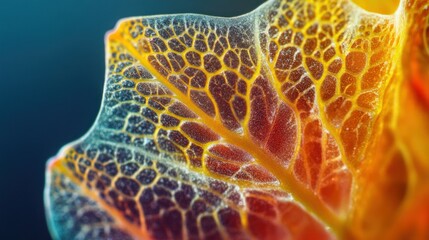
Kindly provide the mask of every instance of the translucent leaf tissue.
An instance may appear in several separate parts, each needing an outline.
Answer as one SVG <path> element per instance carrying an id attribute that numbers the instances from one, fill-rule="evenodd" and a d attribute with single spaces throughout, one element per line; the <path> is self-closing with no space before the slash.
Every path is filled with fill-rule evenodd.
<path id="1" fill-rule="evenodd" d="M 189 14 L 129 18 L 121 20 L 106 37 L 106 75 L 103 102 L 95 125 L 80 139 L 67 145 L 47 163 L 45 201 L 49 228 L 54 239 L 399 239 L 429 239 L 429 1 L 423 0 L 380 1 L 379 6 L 372 1 L 330 0 L 269 0 L 254 11 L 234 18 L 223 18 Z"/>

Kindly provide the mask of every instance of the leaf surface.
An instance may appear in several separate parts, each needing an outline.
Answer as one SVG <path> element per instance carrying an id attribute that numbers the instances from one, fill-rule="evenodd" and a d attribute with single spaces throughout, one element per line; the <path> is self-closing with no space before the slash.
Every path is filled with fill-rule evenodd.
<path id="1" fill-rule="evenodd" d="M 416 91 L 406 78 L 428 77 L 422 69 L 428 62 L 415 60 L 425 56 L 425 31 L 409 24 L 427 17 L 427 12 L 418 12 L 424 3 L 410 1 L 408 5 L 401 5 L 394 15 L 381 15 L 367 12 L 348 0 L 304 1 L 270 0 L 253 12 L 234 18 L 222 18 L 197 15 L 179 15 L 131 18 L 122 20 L 106 38 L 107 77 L 103 101 L 100 113 L 92 129 L 81 139 L 68 145 L 49 163 L 45 197 L 52 236 L 61 239 L 288 239 L 377 238 L 381 236 L 398 236 L 392 226 L 406 226 L 399 219 L 411 212 L 426 209 L 423 203 L 429 194 L 416 196 L 418 189 L 426 189 L 424 169 L 420 174 L 415 167 L 421 164 L 428 170 L 421 143 L 428 139 L 422 134 L 413 142 L 404 141 L 412 138 L 397 124 L 414 125 L 398 110 L 415 103 L 401 95 Z M 420 55 L 402 63 L 398 61 L 411 49 L 406 43 L 406 31 L 419 33 L 413 46 Z M 423 130 L 427 130 L 427 113 L 420 108 L 412 110 Z M 421 70 L 409 72 L 402 70 L 412 68 L 406 62 Z"/>

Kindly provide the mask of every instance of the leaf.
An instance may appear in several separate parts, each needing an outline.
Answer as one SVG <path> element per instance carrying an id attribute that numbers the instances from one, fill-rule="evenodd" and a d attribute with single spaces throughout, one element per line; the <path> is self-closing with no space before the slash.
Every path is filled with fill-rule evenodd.
<path id="1" fill-rule="evenodd" d="M 304 1 L 277 1 L 271 0 L 249 14 L 233 18 L 222 18 L 197 15 L 179 15 L 131 18 L 122 20 L 106 39 L 107 76 L 102 108 L 94 125 L 84 137 L 66 146 L 48 163 L 45 198 L 50 230 L 55 239 L 273 239 L 392 238 L 428 236 L 429 199 L 427 150 L 424 146 L 428 139 L 428 115 L 421 98 L 429 89 L 417 84 L 427 80 L 427 47 L 428 5 L 425 1 L 403 1 L 393 16 L 367 12 L 348 0 Z M 427 24 L 414 25 L 420 21 Z"/>

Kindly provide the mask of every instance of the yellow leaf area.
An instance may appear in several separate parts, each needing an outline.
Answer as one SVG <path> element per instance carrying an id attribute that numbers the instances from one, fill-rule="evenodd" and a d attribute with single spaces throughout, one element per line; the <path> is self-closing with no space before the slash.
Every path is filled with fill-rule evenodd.
<path id="1" fill-rule="evenodd" d="M 106 38 L 106 81 L 102 107 L 94 125 L 84 137 L 66 146 L 48 164 L 45 197 L 49 226 L 53 237 L 57 239 L 429 239 L 429 233 L 429 127 L 429 2 L 422 0 L 387 1 L 379 6 L 374 1 L 326 0 L 270 0 L 251 13 L 233 18 L 222 18 L 188 14 L 123 19 Z"/>

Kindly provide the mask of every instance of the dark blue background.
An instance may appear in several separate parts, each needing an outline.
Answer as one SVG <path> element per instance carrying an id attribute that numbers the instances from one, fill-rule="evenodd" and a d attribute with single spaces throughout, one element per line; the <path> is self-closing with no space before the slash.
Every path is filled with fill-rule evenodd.
<path id="1" fill-rule="evenodd" d="M 233 16 L 248 12 L 261 4 L 264 0 L 161 0 L 157 1 L 151 0 L 51 0 L 16 0 L 2 2 L 0 6 L 0 154 L 0 239 L 50 239 L 44 218 L 43 193 L 45 162 L 59 150 L 62 145 L 83 135 L 90 127 L 98 112 L 102 94 L 104 71 L 104 33 L 113 28 L 117 20 L 124 17 L 146 15 L 190 12 L 223 16 Z"/>

